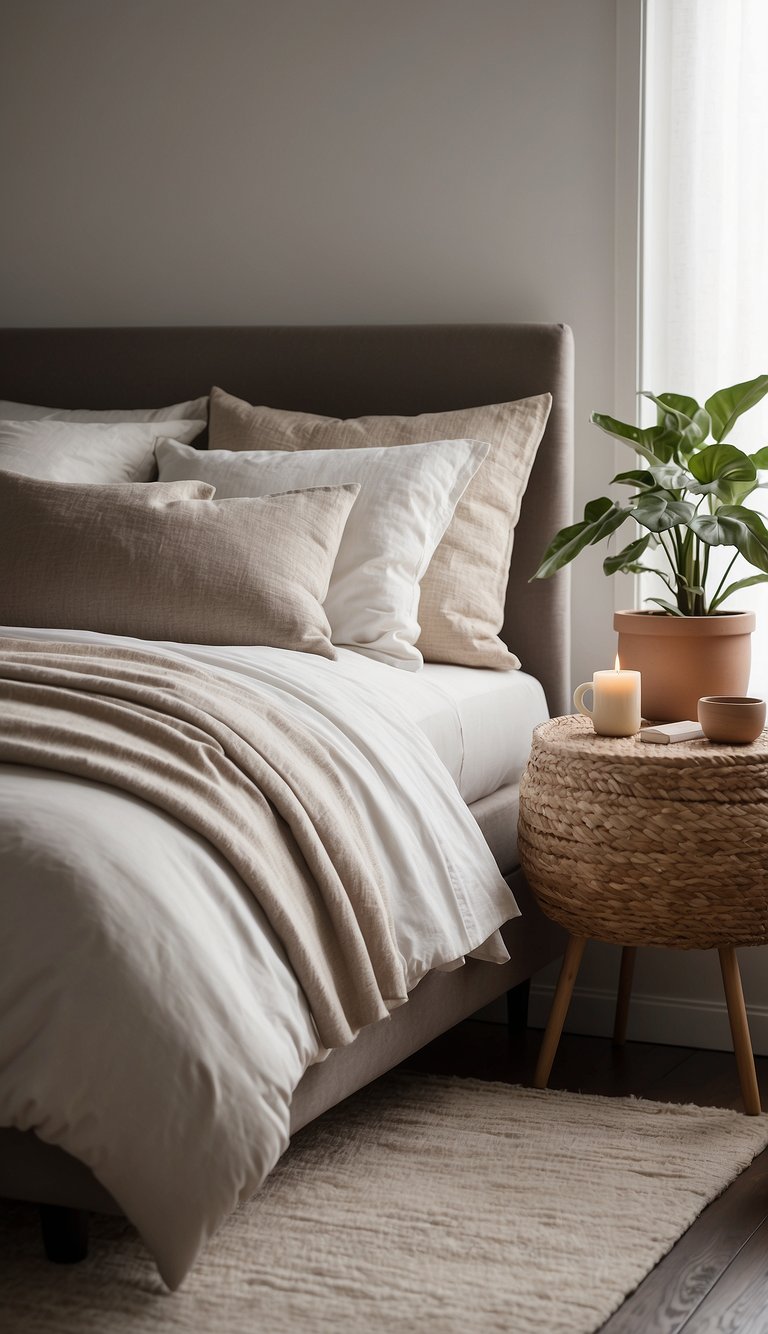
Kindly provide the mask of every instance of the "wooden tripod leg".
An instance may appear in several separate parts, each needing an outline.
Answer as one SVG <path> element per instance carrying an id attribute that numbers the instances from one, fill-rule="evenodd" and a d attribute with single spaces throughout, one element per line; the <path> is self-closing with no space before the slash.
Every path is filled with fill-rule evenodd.
<path id="1" fill-rule="evenodd" d="M 747 1115 L 760 1115 L 761 1104 L 738 961 L 734 946 L 719 948 L 719 956 L 731 1030 L 744 1108 Z"/>
<path id="2" fill-rule="evenodd" d="M 586 937 L 571 936 L 568 942 L 542 1043 L 534 1076 L 533 1087 L 537 1089 L 543 1089 L 547 1086 L 563 1027 L 570 1003 L 576 978 L 586 943 Z"/>
<path id="3" fill-rule="evenodd" d="M 626 1039 L 626 1034 L 634 968 L 636 955 L 636 947 L 630 946 L 624 946 L 622 950 L 619 983 L 617 997 L 613 1035 L 613 1045 L 623 1045 Z"/>

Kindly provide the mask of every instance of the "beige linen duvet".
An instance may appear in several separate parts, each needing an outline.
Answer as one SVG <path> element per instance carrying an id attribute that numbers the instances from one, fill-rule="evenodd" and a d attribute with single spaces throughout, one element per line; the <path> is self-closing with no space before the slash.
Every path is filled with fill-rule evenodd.
<path id="1" fill-rule="evenodd" d="M 388 706 L 384 717 L 372 688 L 341 678 L 330 660 L 278 649 L 160 645 L 83 632 L 0 631 L 0 1124 L 31 1130 L 86 1162 L 138 1226 L 168 1285 L 176 1286 L 211 1232 L 261 1181 L 287 1145 L 290 1097 L 306 1066 L 400 1003 L 429 968 L 451 966 L 471 952 L 500 962 L 505 956 L 496 928 L 518 911 L 469 812 L 427 740 Z"/>

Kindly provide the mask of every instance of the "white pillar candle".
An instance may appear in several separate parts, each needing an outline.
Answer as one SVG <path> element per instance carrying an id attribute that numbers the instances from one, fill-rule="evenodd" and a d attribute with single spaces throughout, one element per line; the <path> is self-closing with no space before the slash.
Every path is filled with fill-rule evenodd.
<path id="1" fill-rule="evenodd" d="M 593 672 L 593 680 L 578 687 L 574 694 L 574 706 L 578 712 L 592 719 L 595 732 L 601 735 L 618 737 L 635 735 L 640 729 L 641 719 L 641 674 L 637 671 L 620 669 L 618 654 L 614 670 L 601 670 Z M 584 702 L 584 695 L 589 691 L 593 691 L 593 707 L 589 708 Z"/>

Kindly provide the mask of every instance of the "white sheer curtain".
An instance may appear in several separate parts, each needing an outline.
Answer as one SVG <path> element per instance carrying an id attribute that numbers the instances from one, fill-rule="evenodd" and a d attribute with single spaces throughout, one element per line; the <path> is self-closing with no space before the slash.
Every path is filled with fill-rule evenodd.
<path id="1" fill-rule="evenodd" d="M 768 0 L 646 0 L 641 287 L 641 387 L 655 392 L 674 391 L 691 394 L 701 402 L 714 391 L 768 371 Z M 735 595 L 740 609 L 756 609 L 759 625 L 753 642 L 753 689 L 768 695 L 768 583 Z M 731 441 L 750 452 L 768 444 L 768 399 L 738 422 Z M 749 503 L 768 513 L 768 490 L 762 490 Z M 738 576 L 756 572 L 748 566 Z"/>

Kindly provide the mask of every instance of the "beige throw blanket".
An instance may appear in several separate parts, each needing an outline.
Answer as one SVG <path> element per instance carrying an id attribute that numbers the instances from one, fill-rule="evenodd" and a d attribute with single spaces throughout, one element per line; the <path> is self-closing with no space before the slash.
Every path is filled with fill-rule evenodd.
<path id="1" fill-rule="evenodd" d="M 384 879 L 345 780 L 318 742 L 261 686 L 246 687 L 169 655 L 114 646 L 12 639 L 3 642 L 0 657 L 0 762 L 57 770 L 122 789 L 158 807 L 207 839 L 230 863 L 258 901 L 279 938 L 306 995 L 324 1047 L 347 1044 L 363 1025 L 376 1021 L 407 998 L 404 967 L 395 942 Z"/>

